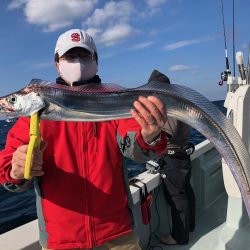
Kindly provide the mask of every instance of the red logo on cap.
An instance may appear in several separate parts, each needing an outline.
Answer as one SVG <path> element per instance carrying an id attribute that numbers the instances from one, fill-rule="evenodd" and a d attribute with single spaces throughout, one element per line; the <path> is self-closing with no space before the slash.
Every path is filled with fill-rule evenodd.
<path id="1" fill-rule="evenodd" d="M 80 35 L 78 33 L 75 33 L 71 34 L 71 40 L 74 42 L 79 42 L 80 40 Z"/>

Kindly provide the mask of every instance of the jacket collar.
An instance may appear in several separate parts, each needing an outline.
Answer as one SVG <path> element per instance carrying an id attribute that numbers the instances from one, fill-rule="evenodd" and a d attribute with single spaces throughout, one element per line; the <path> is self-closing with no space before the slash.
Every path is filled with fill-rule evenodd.
<path id="1" fill-rule="evenodd" d="M 72 83 L 72 86 L 79 86 L 84 84 L 93 83 L 101 83 L 101 80 L 99 76 L 97 75 L 94 76 L 94 77 L 88 80 L 82 81 L 77 81 Z M 56 83 L 64 85 L 68 85 L 66 86 L 70 85 L 66 83 L 62 78 L 63 77 L 59 77 L 56 79 Z"/>

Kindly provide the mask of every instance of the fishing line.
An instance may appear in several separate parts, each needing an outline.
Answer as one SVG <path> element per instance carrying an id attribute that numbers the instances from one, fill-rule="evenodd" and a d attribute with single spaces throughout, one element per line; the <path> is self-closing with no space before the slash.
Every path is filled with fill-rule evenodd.
<path id="1" fill-rule="evenodd" d="M 235 9 L 234 0 L 233 1 L 233 75 L 235 78 L 235 54 L 236 56 L 235 47 Z"/>

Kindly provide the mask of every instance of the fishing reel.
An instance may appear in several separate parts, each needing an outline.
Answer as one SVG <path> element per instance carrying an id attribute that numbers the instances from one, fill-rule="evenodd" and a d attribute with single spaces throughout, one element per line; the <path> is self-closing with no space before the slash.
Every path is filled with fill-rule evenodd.
<path id="1" fill-rule="evenodd" d="M 223 71 L 221 74 L 221 79 L 218 84 L 221 86 L 222 86 L 224 82 L 228 80 L 228 76 L 232 73 L 231 72 L 227 70 L 228 71 Z"/>

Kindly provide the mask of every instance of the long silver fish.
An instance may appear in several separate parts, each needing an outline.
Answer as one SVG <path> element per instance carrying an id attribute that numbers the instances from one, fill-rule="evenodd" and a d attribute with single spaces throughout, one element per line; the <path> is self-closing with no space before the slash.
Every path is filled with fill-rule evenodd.
<path id="1" fill-rule="evenodd" d="M 249 155 L 237 131 L 230 121 L 208 100 L 203 96 L 197 92 L 187 87 L 173 84 L 164 84 L 160 82 L 152 82 L 137 88 L 126 89 L 117 85 L 107 84 L 90 84 L 77 87 L 73 87 L 56 84 L 40 80 L 32 80 L 28 86 L 17 92 L 7 96 L 0 98 L 0 115 L 7 117 L 30 116 L 39 110 L 41 119 L 71 121 L 96 121 L 111 120 L 131 117 L 130 110 L 133 106 L 133 101 L 140 96 L 146 96 L 153 95 L 158 97 L 165 103 L 168 116 L 179 120 L 189 125 L 197 130 L 212 142 L 218 151 L 227 163 L 239 187 L 249 216 L 250 218 L 250 160 Z"/>

